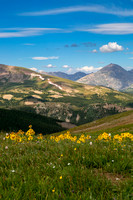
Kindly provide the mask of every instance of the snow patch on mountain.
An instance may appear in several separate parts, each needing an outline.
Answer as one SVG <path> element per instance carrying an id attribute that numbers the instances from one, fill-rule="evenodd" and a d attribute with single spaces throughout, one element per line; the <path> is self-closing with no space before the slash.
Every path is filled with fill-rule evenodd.
<path id="1" fill-rule="evenodd" d="M 32 73 L 31 76 L 31 78 L 38 77 L 42 80 L 45 80 L 41 75 Z"/>
<path id="2" fill-rule="evenodd" d="M 50 81 L 50 79 L 48 79 L 48 83 L 52 85 L 53 85 L 61 90 L 62 90 L 62 87 Z"/>

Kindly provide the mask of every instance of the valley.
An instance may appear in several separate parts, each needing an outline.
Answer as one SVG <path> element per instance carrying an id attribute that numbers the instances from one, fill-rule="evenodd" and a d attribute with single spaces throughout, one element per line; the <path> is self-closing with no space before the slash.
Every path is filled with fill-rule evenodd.
<path id="1" fill-rule="evenodd" d="M 87 85 L 53 76 L 41 74 L 25 68 L 9 66 L 4 65 L 0 65 L 0 86 L 0 107 L 2 108 L 15 109 L 39 114 L 66 122 L 69 122 L 78 125 L 86 123 L 108 115 L 117 113 L 125 111 L 132 108 L 133 96 L 128 93 L 123 93 L 119 91 L 111 89 L 106 87 L 100 86 Z"/>

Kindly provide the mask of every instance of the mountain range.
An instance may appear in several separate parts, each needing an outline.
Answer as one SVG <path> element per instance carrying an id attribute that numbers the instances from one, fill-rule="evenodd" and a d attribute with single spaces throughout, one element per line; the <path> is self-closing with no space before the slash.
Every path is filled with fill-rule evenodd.
<path id="1" fill-rule="evenodd" d="M 48 72 L 46 73 L 52 76 L 55 76 L 60 77 L 65 79 L 69 79 L 70 80 L 75 81 L 87 75 L 86 73 L 82 72 L 77 72 L 73 74 L 69 74 L 62 72 L 58 71 L 60 72 Z"/>
<path id="2" fill-rule="evenodd" d="M 120 92 L 107 87 L 99 86 L 92 86 L 83 84 L 59 77 L 51 76 L 47 74 L 42 74 L 38 73 L 26 68 L 20 67 L 10 66 L 4 65 L 0 65 L 0 108 L 15 109 L 23 111 L 36 113 L 45 116 L 60 120 L 65 122 L 69 122 L 78 125 L 89 122 L 102 117 L 129 109 L 129 107 L 133 107 L 133 96 L 130 94 Z"/>
<path id="3" fill-rule="evenodd" d="M 94 73 L 92 73 L 81 78 L 82 79 L 77 80 L 77 82 L 86 84 L 91 85 L 99 85 L 112 88 L 116 90 L 123 90 L 129 88 L 130 88 L 133 83 L 133 70 L 127 71 L 119 65 L 113 64 L 112 63 L 104 67 L 100 70 Z"/>

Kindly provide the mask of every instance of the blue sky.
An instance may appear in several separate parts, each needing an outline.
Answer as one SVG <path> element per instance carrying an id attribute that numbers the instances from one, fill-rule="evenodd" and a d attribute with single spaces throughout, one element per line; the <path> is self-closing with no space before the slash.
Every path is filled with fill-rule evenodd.
<path id="1" fill-rule="evenodd" d="M 0 63 L 3 64 L 27 67 L 35 70 L 52 71 L 62 71 L 70 73 L 73 73 L 77 71 L 83 71 L 87 73 L 96 71 L 102 67 L 110 63 L 116 63 L 128 70 L 133 69 L 133 0 L 112 0 L 108 2 L 104 0 L 98 1 L 100 0 L 66 0 L 48 0 L 50 1 L 42 0 L 23 1 L 13 0 L 1 0 L 0 23 Z"/>

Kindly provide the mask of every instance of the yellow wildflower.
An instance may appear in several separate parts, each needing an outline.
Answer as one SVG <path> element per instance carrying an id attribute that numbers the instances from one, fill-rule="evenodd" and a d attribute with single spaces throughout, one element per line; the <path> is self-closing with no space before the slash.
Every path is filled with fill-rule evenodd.
<path id="1" fill-rule="evenodd" d="M 33 136 L 30 136 L 29 135 L 28 140 L 33 140 Z"/>
<path id="2" fill-rule="evenodd" d="M 22 140 L 22 138 L 21 137 L 17 137 L 17 142 L 21 142 Z"/>
<path id="3" fill-rule="evenodd" d="M 15 133 L 11 133 L 10 136 L 11 141 L 12 140 L 16 140 L 16 136 Z"/>
<path id="4" fill-rule="evenodd" d="M 6 135 L 6 139 L 9 139 L 9 135 Z"/>

